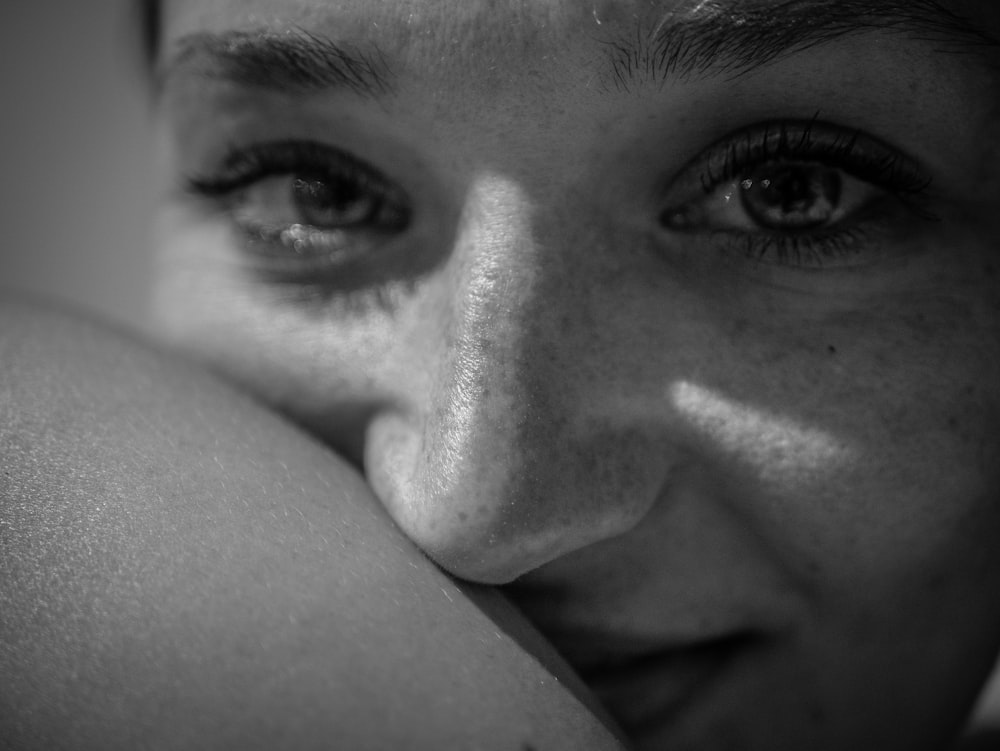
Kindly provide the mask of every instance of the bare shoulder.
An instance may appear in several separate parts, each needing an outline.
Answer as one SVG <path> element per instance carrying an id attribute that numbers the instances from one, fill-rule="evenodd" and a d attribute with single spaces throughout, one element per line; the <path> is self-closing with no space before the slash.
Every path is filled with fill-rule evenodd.
<path id="1" fill-rule="evenodd" d="M 463 591 L 429 563 L 392 525 L 355 471 L 324 447 L 227 386 L 157 351 L 89 323 L 15 304 L 0 303 L 0 694 L 0 748 L 365 748 L 616 749 L 619 743 L 569 689 L 558 659 L 540 644 L 534 657 L 507 634 L 518 632 L 532 640 L 531 628 L 490 591 Z M 488 619 L 470 596 L 494 610 Z"/>

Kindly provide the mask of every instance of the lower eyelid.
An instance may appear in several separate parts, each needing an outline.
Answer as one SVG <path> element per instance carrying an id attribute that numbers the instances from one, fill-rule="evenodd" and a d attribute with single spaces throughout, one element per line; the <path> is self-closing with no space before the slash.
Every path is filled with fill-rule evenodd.
<path id="1" fill-rule="evenodd" d="M 848 270 L 876 264 L 890 256 L 878 231 L 865 227 L 852 227 L 823 236 L 792 236 L 768 234 L 738 234 L 717 232 L 709 240 L 710 245 L 725 256 L 737 256 L 743 261 L 749 260 L 758 268 L 784 268 L 790 271 L 813 271 Z"/>
<path id="2" fill-rule="evenodd" d="M 278 251 L 275 255 L 293 251 L 297 258 L 303 259 L 313 256 L 328 257 L 333 254 L 346 256 L 345 247 L 351 243 L 349 233 L 343 230 L 318 230 L 307 225 L 295 223 L 288 225 L 276 225 L 244 226 L 244 236 L 262 251 L 266 248 L 275 248 L 280 245 L 284 250 Z"/>

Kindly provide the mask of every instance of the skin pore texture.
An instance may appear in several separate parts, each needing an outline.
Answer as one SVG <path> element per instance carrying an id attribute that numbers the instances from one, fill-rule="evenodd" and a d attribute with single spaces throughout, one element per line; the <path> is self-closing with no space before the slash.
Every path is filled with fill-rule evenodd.
<path id="1" fill-rule="evenodd" d="M 157 224 L 156 324 L 161 337 L 291 418 L 352 463 L 401 533 L 452 578 L 501 591 L 576 671 L 636 748 L 681 750 L 945 749 L 960 727 L 1000 645 L 1000 147 L 1000 11 L 989 0 L 933 3 L 439 0 L 168 0 L 163 4 L 156 73 L 159 156 L 164 196 Z M 416 590 L 437 592 L 448 579 L 428 565 Z M 537 665 L 514 649 L 491 664 Z M 572 728 L 579 704 L 565 704 L 553 716 Z M 577 748 L 613 742 L 597 730 Z M 338 464 L 337 476 L 365 488 L 353 471 Z"/>

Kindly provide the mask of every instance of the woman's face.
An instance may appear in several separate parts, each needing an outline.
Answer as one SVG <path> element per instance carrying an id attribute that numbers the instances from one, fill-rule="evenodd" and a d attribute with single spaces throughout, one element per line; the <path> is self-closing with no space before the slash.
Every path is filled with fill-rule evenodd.
<path id="1" fill-rule="evenodd" d="M 161 157 L 167 186 L 159 222 L 158 322 L 163 334 L 246 384 L 356 461 L 397 523 L 442 567 L 460 578 L 502 585 L 575 666 L 643 749 L 935 748 L 959 723 L 1000 642 L 1000 46 L 1000 13 L 992 2 L 780 2 L 771 2 L 368 0 L 168 0 L 161 43 Z"/>

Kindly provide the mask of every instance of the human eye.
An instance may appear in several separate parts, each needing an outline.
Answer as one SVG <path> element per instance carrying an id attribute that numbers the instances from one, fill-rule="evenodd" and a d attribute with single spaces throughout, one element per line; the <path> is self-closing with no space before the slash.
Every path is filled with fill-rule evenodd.
<path id="1" fill-rule="evenodd" d="M 325 271 L 349 268 L 370 261 L 392 238 L 404 232 L 410 224 L 411 214 L 409 196 L 377 169 L 338 149 L 312 141 L 279 141 L 253 144 L 230 150 L 212 171 L 187 178 L 187 192 L 217 204 L 236 231 L 255 271 L 290 280 L 307 279 Z"/>
<path id="2" fill-rule="evenodd" d="M 758 263 L 805 269 L 861 266 L 884 258 L 892 242 L 917 220 L 935 220 L 928 208 L 930 179 L 910 157 L 869 135 L 812 120 L 762 123 L 720 141 L 695 160 L 667 190 L 667 208 L 660 216 L 661 225 L 668 231 L 709 237 L 725 251 L 737 249 Z"/>

